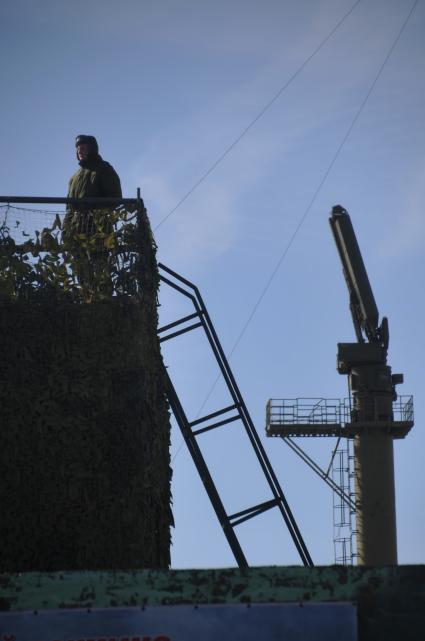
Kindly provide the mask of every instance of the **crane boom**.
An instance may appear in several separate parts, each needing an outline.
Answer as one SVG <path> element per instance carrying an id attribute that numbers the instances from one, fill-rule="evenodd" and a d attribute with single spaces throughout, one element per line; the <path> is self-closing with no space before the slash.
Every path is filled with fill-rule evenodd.
<path id="1" fill-rule="evenodd" d="M 383 318 L 381 326 L 379 323 L 379 313 L 360 250 L 349 214 L 343 207 L 337 205 L 332 208 L 331 216 L 329 220 L 341 262 L 350 297 L 350 309 L 358 342 L 365 343 L 365 335 L 369 343 L 379 343 L 387 352 L 389 335 L 387 318 Z"/>

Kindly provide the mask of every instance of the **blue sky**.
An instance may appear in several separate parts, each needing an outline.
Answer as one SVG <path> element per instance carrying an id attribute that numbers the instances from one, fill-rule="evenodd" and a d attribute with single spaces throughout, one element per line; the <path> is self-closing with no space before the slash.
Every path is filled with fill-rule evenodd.
<path id="1" fill-rule="evenodd" d="M 230 353 L 281 257 L 281 265 L 231 358 L 234 374 L 316 565 L 333 563 L 332 497 L 328 488 L 279 440 L 265 439 L 265 404 L 269 397 L 345 397 L 346 381 L 335 369 L 336 343 L 354 340 L 344 280 L 327 221 L 331 206 L 340 202 L 351 214 L 381 314 L 390 317 L 389 365 L 406 376 L 399 393 L 415 395 L 416 426 L 404 441 L 395 442 L 395 459 L 399 562 L 423 564 L 425 524 L 423 505 L 425 439 L 422 428 L 425 408 L 423 392 L 425 237 L 424 43 L 425 6 L 419 1 L 359 115 L 359 110 L 415 1 L 377 0 L 228 1 L 162 0 L 73 0 L 13 0 L 0 4 L 2 94 L 0 127 L 2 146 L 0 193 L 4 195 L 65 196 L 69 178 L 76 168 L 74 138 L 79 133 L 96 135 L 103 156 L 120 174 L 125 196 L 134 197 L 139 186 L 157 236 L 159 260 L 199 285 L 226 352 Z M 217 567 L 235 564 L 178 430 L 173 429 L 174 509 L 176 522 L 172 551 L 173 567 Z M 202 443 L 229 512 L 264 499 L 262 480 L 236 427 L 206 435 Z M 163 347 L 165 361 L 190 416 L 196 415 L 215 379 L 215 370 L 201 337 L 190 335 Z M 251 565 L 299 564 L 298 556 L 282 524 L 270 513 L 239 529 Z M 165 222 L 161 222 L 267 105 L 353 6 L 353 11 L 250 130 Z M 322 466 L 328 466 L 333 440 L 298 441 Z M 165 288 L 161 293 L 160 320 L 174 319 L 185 309 Z M 223 390 L 218 384 L 205 406 L 212 411 L 223 404 Z M 354 125 L 334 164 L 335 155 L 357 115 Z M 288 251 L 288 243 L 303 220 Z"/>

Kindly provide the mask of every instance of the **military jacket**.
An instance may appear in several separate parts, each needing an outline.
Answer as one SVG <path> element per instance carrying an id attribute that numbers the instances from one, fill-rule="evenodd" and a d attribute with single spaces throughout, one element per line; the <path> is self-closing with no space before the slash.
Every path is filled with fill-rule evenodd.
<path id="1" fill-rule="evenodd" d="M 71 178 L 69 182 L 68 193 L 68 198 L 101 197 L 105 197 L 118 198 L 122 197 L 122 191 L 119 176 L 110 164 L 102 159 L 100 154 L 92 158 L 80 162 L 81 167 Z"/>

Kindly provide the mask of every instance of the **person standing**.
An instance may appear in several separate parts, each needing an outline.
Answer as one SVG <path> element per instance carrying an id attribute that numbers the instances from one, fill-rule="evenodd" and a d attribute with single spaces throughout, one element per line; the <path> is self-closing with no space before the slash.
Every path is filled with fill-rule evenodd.
<path id="1" fill-rule="evenodd" d="M 77 159 L 81 168 L 70 178 L 68 192 L 68 198 L 102 197 L 121 198 L 122 194 L 120 179 L 114 168 L 99 155 L 98 144 L 95 137 L 90 135 L 78 135 L 75 142 Z"/>
<path id="2" fill-rule="evenodd" d="M 109 255 L 104 244 L 105 235 L 110 235 L 113 231 L 113 225 L 109 214 L 114 207 L 98 205 L 89 205 L 83 204 L 68 204 L 62 228 L 62 239 L 74 255 L 73 268 L 75 275 L 80 286 L 85 292 L 86 300 L 90 300 L 93 290 L 98 289 L 107 294 L 112 292 L 112 285 L 109 266 Z M 100 156 L 96 137 L 89 135 L 78 135 L 75 140 L 76 154 L 80 167 L 76 173 L 70 178 L 68 189 L 68 198 L 122 198 L 122 193 L 120 179 L 113 167 Z"/>

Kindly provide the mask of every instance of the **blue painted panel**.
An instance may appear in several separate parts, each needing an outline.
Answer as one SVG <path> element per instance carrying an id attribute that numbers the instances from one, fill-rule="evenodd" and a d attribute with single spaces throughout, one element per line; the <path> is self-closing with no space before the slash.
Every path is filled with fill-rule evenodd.
<path id="1" fill-rule="evenodd" d="M 247 641 L 314 641 L 357 641 L 357 611 L 353 603 L 338 603 L 219 605 L 195 606 L 191 605 L 138 608 L 116 608 L 85 610 L 46 610 L 37 612 L 0 613 L 0 641 L 200 641 L 233 641 L 238 638 Z"/>

